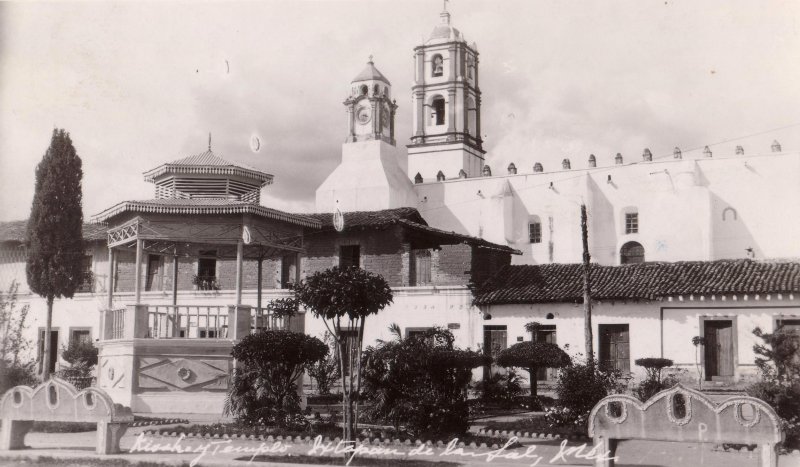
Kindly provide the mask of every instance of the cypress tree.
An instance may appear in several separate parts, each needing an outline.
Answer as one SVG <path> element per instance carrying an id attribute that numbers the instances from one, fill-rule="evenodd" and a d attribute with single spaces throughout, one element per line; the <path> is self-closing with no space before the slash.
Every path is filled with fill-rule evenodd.
<path id="1" fill-rule="evenodd" d="M 73 146 L 69 133 L 62 129 L 54 129 L 50 145 L 36 170 L 35 192 L 26 233 L 27 254 L 26 273 L 30 289 L 47 300 L 47 316 L 44 343 L 42 379 L 47 380 L 50 375 L 51 334 L 53 302 L 55 298 L 72 298 L 83 281 L 82 259 L 85 249 L 82 234 L 83 217 L 82 210 L 82 163 Z"/>

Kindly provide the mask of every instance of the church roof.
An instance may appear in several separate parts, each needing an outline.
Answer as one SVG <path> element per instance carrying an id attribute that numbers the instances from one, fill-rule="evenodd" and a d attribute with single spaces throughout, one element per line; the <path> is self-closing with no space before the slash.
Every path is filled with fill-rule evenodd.
<path id="1" fill-rule="evenodd" d="M 668 296 L 699 294 L 747 294 L 792 293 L 800 292 L 800 260 L 782 261 L 758 261 L 744 259 L 736 260 L 665 262 L 654 262 L 614 266 L 602 266 L 593 264 L 591 268 L 592 298 L 596 300 L 656 300 Z M 539 265 L 513 265 L 505 267 L 480 287 L 474 302 L 478 305 L 524 304 L 564 302 L 582 302 L 583 292 L 582 264 L 543 264 Z"/>
<path id="2" fill-rule="evenodd" d="M 319 228 L 321 223 L 317 220 L 305 215 L 288 213 L 249 202 L 229 199 L 200 198 L 188 199 L 165 198 L 159 199 L 132 201 L 125 201 L 92 216 L 92 222 L 104 222 L 111 218 L 125 212 L 155 213 L 181 215 L 181 214 L 196 215 L 245 214 L 251 214 L 275 220 L 282 221 L 306 227 Z"/>
<path id="3" fill-rule="evenodd" d="M 273 176 L 241 163 L 236 163 L 226 160 L 215 154 L 210 149 L 205 152 L 166 163 L 144 173 L 145 181 L 152 182 L 158 177 L 166 173 L 187 174 L 239 175 L 260 181 L 264 185 L 271 183 Z"/>
<path id="4" fill-rule="evenodd" d="M 367 81 L 374 80 L 381 81 L 389 85 L 392 85 L 389 81 L 374 65 L 373 61 L 370 59 L 366 66 L 351 82 L 352 83 L 363 81 Z"/>

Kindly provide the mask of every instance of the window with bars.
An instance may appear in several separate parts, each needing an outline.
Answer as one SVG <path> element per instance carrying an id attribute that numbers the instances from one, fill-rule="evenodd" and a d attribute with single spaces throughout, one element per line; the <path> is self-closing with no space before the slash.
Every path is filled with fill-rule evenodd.
<path id="1" fill-rule="evenodd" d="M 537 219 L 532 219 L 529 223 L 529 242 L 533 244 L 542 242 L 542 233 L 541 222 Z"/>
<path id="2" fill-rule="evenodd" d="M 625 213 L 625 234 L 633 234 L 638 233 L 639 225 L 638 216 L 637 212 Z"/>

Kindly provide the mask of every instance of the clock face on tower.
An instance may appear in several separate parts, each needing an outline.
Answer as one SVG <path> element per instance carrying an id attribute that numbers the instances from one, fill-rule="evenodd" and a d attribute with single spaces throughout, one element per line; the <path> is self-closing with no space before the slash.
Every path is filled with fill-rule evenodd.
<path id="1" fill-rule="evenodd" d="M 356 122 L 361 125 L 365 125 L 370 122 L 371 118 L 371 108 L 366 106 L 359 106 L 356 111 Z"/>

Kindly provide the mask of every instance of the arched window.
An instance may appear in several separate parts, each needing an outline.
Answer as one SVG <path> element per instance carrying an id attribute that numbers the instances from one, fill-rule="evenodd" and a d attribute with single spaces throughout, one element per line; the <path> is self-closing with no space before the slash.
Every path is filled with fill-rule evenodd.
<path id="1" fill-rule="evenodd" d="M 435 54 L 432 59 L 432 77 L 439 77 L 443 76 L 443 58 L 440 54 Z"/>
<path id="2" fill-rule="evenodd" d="M 644 248 L 639 242 L 628 242 L 623 245 L 620 251 L 620 264 L 630 264 L 643 263 L 645 260 L 645 255 Z"/>
<path id="3" fill-rule="evenodd" d="M 434 125 L 445 125 L 445 101 L 443 97 L 437 97 L 433 99 L 431 107 L 432 109 L 431 118 Z"/>
<path id="4" fill-rule="evenodd" d="M 373 94 L 376 96 L 380 95 L 380 86 L 377 84 L 375 84 L 373 88 Z"/>
<path id="5" fill-rule="evenodd" d="M 473 57 L 470 54 L 467 58 L 467 64 L 466 62 L 467 68 L 467 75 L 468 79 L 473 79 L 473 75 L 474 61 Z"/>
<path id="6" fill-rule="evenodd" d="M 541 221 L 539 217 L 534 215 L 529 218 L 528 230 L 529 234 L 529 241 L 531 244 L 540 243 L 542 242 L 542 234 Z"/>
<path id="7" fill-rule="evenodd" d="M 361 95 L 367 95 L 369 90 L 367 85 L 363 85 L 360 87 L 360 91 Z"/>

